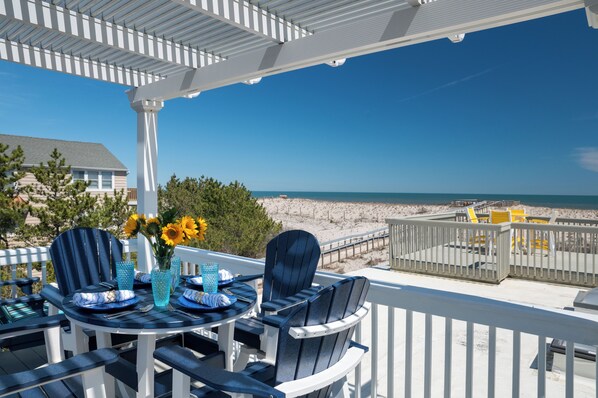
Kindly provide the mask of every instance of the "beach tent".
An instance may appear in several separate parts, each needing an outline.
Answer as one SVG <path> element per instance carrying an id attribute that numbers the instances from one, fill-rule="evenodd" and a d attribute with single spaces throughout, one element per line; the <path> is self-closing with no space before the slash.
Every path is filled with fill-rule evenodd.
<path id="1" fill-rule="evenodd" d="M 342 65 L 347 58 L 438 39 L 448 39 L 459 43 L 467 33 L 584 8 L 590 26 L 598 29 L 598 0 L 372 0 L 350 1 L 326 0 L 144 0 L 0 0 L 0 59 L 132 87 L 127 93 L 132 107 L 137 113 L 137 169 L 138 211 L 151 215 L 157 212 L 157 116 L 165 101 L 177 97 L 193 98 L 201 92 L 236 83 L 256 84 L 264 77 L 324 63 L 334 67 Z M 140 265 L 151 255 L 147 245 L 139 250 Z"/>

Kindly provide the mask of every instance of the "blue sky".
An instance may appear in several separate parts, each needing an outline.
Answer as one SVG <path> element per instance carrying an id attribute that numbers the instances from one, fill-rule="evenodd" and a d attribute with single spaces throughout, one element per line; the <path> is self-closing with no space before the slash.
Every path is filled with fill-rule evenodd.
<path id="1" fill-rule="evenodd" d="M 469 34 L 457 45 L 446 39 L 350 59 L 340 68 L 320 66 L 265 78 L 255 86 L 236 85 L 202 93 L 198 98 L 167 101 L 159 116 L 159 182 L 165 182 L 173 173 L 180 177 L 209 175 L 225 182 L 240 180 L 251 190 L 550 194 L 598 195 L 598 30 L 588 28 L 584 12 L 578 11 L 515 25 Z M 136 185 L 136 117 L 124 93 L 125 87 L 37 69 L 0 61 L 0 133 L 104 143 L 130 169 L 129 186 Z"/>

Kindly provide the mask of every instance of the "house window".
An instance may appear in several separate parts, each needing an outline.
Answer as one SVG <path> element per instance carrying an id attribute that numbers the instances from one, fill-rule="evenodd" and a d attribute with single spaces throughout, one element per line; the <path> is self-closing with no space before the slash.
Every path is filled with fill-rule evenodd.
<path id="1" fill-rule="evenodd" d="M 99 172 L 95 171 L 87 171 L 87 180 L 89 185 L 88 186 L 89 189 L 98 189 L 99 185 L 98 183 L 99 181 Z"/>
<path id="2" fill-rule="evenodd" d="M 105 171 L 81 170 L 72 170 L 72 176 L 74 181 L 84 181 L 89 183 L 88 190 L 113 190 L 113 172 Z"/>
<path id="3" fill-rule="evenodd" d="M 105 171 L 101 173 L 101 186 L 103 190 L 112 190 L 113 188 L 113 183 L 112 172 L 105 172 Z"/>
<path id="4" fill-rule="evenodd" d="M 72 177 L 74 181 L 85 181 L 85 172 L 82 170 L 73 170 L 72 173 Z"/>

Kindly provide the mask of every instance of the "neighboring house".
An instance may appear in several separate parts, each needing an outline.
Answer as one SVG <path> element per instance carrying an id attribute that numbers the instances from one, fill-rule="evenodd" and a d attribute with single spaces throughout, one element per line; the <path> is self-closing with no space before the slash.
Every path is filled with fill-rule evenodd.
<path id="1" fill-rule="evenodd" d="M 41 163 L 45 165 L 50 158 L 51 152 L 56 148 L 66 160 L 66 164 L 71 166 L 72 180 L 83 180 L 90 183 L 86 191 L 95 196 L 114 196 L 114 190 L 127 192 L 127 178 L 128 170 L 125 165 L 116 158 L 103 144 L 30 137 L 0 134 L 0 142 L 9 146 L 9 153 L 20 145 L 24 152 L 25 158 L 23 165 L 26 176 L 19 181 L 20 186 L 35 184 L 35 176 L 26 170 L 33 166 L 37 166 Z"/>

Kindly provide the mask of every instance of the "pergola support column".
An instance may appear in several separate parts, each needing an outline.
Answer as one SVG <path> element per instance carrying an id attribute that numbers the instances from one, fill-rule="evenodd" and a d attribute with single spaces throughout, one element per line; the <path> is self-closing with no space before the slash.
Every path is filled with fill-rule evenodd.
<path id="1" fill-rule="evenodd" d="M 157 173 L 157 157 L 158 153 L 157 132 L 158 112 L 163 108 L 163 101 L 141 100 L 131 103 L 131 107 L 137 112 L 137 184 L 138 196 L 137 213 L 144 214 L 149 218 L 157 215 L 158 211 L 158 199 L 157 192 L 158 188 Z M 153 257 L 149 241 L 139 234 L 138 239 L 138 270 L 145 272 L 150 272 L 153 264 Z"/>

